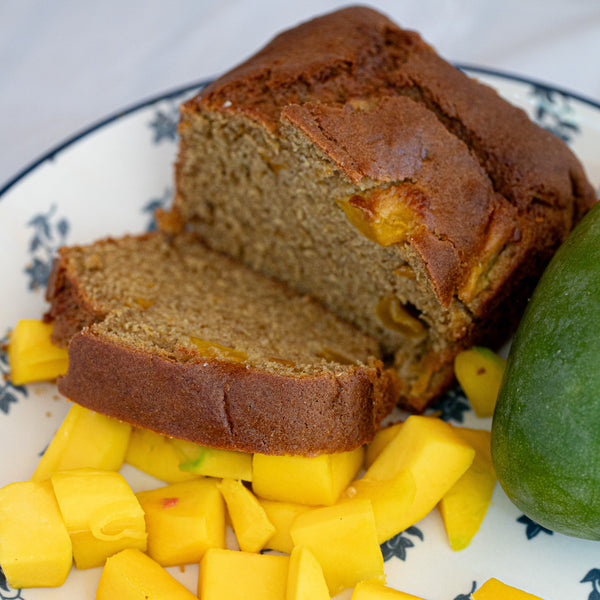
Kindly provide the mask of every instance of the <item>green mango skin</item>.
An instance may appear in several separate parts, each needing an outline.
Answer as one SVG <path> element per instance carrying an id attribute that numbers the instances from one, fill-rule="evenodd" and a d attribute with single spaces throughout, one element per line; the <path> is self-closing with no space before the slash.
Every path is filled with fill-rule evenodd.
<path id="1" fill-rule="evenodd" d="M 600 540 L 600 205 L 595 205 L 556 253 L 542 277 L 527 307 L 512 344 L 493 419 L 492 430 L 492 455 L 499 482 L 512 502 L 529 517 L 539 524 L 554 531 L 581 538 Z"/>

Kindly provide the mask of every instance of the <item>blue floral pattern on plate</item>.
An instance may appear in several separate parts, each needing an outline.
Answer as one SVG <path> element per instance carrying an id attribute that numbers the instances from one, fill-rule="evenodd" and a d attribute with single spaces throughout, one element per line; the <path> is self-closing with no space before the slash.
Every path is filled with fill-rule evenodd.
<path id="1" fill-rule="evenodd" d="M 153 143 L 157 144 L 163 141 L 172 142 L 177 142 L 177 127 L 179 119 L 179 104 L 174 100 L 170 100 L 169 105 L 163 108 L 160 108 L 155 111 L 152 120 L 148 123 L 153 132 Z"/>
<path id="2" fill-rule="evenodd" d="M 553 535 L 553 531 L 550 530 L 540 525 L 525 515 L 521 515 L 516 521 L 525 525 L 525 534 L 528 540 L 530 540 L 542 533 L 549 535 Z"/>
<path id="3" fill-rule="evenodd" d="M 59 247 L 66 243 L 69 230 L 69 223 L 67 219 L 56 215 L 56 205 L 52 205 L 47 212 L 34 214 L 27 224 L 33 231 L 29 246 L 30 263 L 24 268 L 29 277 L 29 287 L 33 290 L 45 287 L 51 270 L 53 260 Z"/>
<path id="4" fill-rule="evenodd" d="M 533 85 L 531 94 L 535 98 L 536 106 L 534 118 L 536 122 L 556 135 L 566 142 L 570 142 L 575 135 L 581 130 L 575 118 L 575 112 L 571 103 L 569 96 L 549 87 L 538 84 Z"/>
<path id="5" fill-rule="evenodd" d="M 407 549 L 414 547 L 415 543 L 411 537 L 424 541 L 424 536 L 421 530 L 415 526 L 411 526 L 404 531 L 398 534 L 381 545 L 382 554 L 385 562 L 386 561 L 390 560 L 393 556 L 403 561 L 405 561 L 407 557 Z"/>
<path id="6" fill-rule="evenodd" d="M 9 336 L 8 334 L 0 340 L 0 413 L 9 414 L 12 404 L 16 403 L 20 398 L 28 396 L 28 390 L 26 386 L 18 386 L 13 384 L 10 380 L 10 367 L 8 357 L 8 346 Z"/>
<path id="7" fill-rule="evenodd" d="M 0 240 L 17 228 L 17 246 L 8 263 L 0 263 L 4 302 L 0 312 L 0 332 L 8 332 L 19 317 L 40 316 L 44 310 L 43 292 L 55 253 L 60 244 L 85 242 L 122 232 L 141 232 L 155 229 L 154 210 L 168 207 L 172 197 L 172 164 L 176 153 L 178 104 L 201 88 L 202 83 L 155 98 L 122 112 L 67 142 L 14 178 L 0 193 Z M 419 596 L 453 600 L 469 600 L 470 593 L 491 576 L 549 599 L 600 600 L 600 547 L 595 543 L 554 535 L 521 514 L 497 487 L 487 519 L 470 547 L 459 553 L 451 552 L 437 511 L 381 545 L 388 580 L 418 591 Z M 52 385 L 14 386 L 10 383 L 5 336 L 0 342 L 0 446 L 4 456 L 24 456 L 20 467 L 5 459 L 0 476 L 0 485 L 29 476 L 39 458 L 39 449 L 45 447 L 68 409 Z M 475 68 L 465 70 L 498 88 L 499 92 L 524 108 L 537 122 L 571 144 L 586 165 L 595 185 L 600 185 L 600 163 L 596 158 L 600 142 L 600 107 L 571 94 L 544 85 Z M 0 599 L 45 600 L 50 597 L 71 600 L 92 596 L 99 572 L 92 570 L 69 580 L 60 590 L 11 590 L 0 570 Z M 459 387 L 438 401 L 431 410 L 443 419 L 456 425 L 490 428 L 491 419 L 477 419 Z M 194 591 L 197 569 L 170 569 L 173 575 Z M 149 484 L 133 469 L 123 469 L 134 490 L 142 489 Z M 40 435 L 31 449 L 19 433 L 34 426 Z M 90 173 L 99 173 L 103 176 L 90 184 Z M 80 162 L 87 152 L 88 161 L 83 168 Z"/>
<path id="8" fill-rule="evenodd" d="M 24 592 L 20 589 L 14 590 L 10 587 L 2 570 L 0 566 L 0 600 L 25 600 L 25 597 L 21 594 Z"/>
<path id="9" fill-rule="evenodd" d="M 589 571 L 581 581 L 581 583 L 590 583 L 592 586 L 592 590 L 589 595 L 587 600 L 600 600 L 600 568 L 594 568 Z"/>

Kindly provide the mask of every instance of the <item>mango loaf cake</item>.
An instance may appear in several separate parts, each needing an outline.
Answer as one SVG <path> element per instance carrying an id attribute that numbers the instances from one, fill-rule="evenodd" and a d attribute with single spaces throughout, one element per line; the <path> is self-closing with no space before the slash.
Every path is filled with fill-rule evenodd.
<path id="1" fill-rule="evenodd" d="M 510 333 L 532 288 L 551 255 L 596 198 L 577 158 L 561 140 L 532 122 L 525 113 L 501 98 L 494 90 L 470 78 L 438 56 L 417 33 L 402 29 L 371 8 L 351 7 L 315 19 L 280 34 L 254 56 L 214 82 L 181 106 L 174 210 L 164 218 L 164 228 L 175 230 L 177 223 L 199 234 L 209 246 L 307 293 L 375 339 L 399 375 L 401 404 L 419 412 L 453 382 L 453 359 L 459 350 L 476 343 L 497 344 Z"/>
<path id="2" fill-rule="evenodd" d="M 319 303 L 206 248 L 192 233 L 173 237 L 158 232 L 61 248 L 46 290 L 50 306 L 46 317 L 54 322 L 54 342 L 69 346 L 69 370 L 58 382 L 61 393 L 85 407 L 159 433 L 216 447 L 268 454 L 309 454 L 350 450 L 371 440 L 382 419 L 395 407 L 395 373 L 381 365 L 379 345 L 370 337 L 328 312 Z"/>

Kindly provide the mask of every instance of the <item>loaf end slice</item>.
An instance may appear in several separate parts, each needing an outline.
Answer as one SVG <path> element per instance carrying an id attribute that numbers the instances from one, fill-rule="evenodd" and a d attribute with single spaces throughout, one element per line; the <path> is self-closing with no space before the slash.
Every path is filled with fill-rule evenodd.
<path id="1" fill-rule="evenodd" d="M 497 346 L 513 332 L 527 298 L 552 254 L 595 200 L 595 194 L 578 159 L 562 140 L 533 123 L 525 113 L 442 59 L 417 33 L 403 29 L 375 10 L 363 7 L 349 7 L 306 22 L 277 36 L 254 56 L 217 80 L 181 106 L 180 145 L 176 168 L 175 214 L 186 227 L 198 233 L 211 246 L 318 299 L 331 310 L 376 339 L 399 373 L 403 406 L 420 412 L 453 382 L 453 358 L 461 349 L 477 343 Z"/>

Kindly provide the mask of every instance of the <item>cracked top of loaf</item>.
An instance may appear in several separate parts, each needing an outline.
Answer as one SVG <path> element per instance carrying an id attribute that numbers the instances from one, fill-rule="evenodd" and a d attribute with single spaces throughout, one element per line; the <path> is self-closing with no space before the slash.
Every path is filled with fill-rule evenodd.
<path id="1" fill-rule="evenodd" d="M 250 118 L 276 137 L 292 130 L 310 140 L 344 177 L 356 186 L 356 194 L 338 200 L 352 223 L 366 236 L 383 245 L 406 243 L 420 256 L 439 302 L 447 307 L 454 297 L 477 313 L 475 302 L 486 303 L 496 290 L 490 283 L 490 268 L 499 282 L 503 276 L 499 269 L 510 271 L 509 249 L 518 241 L 522 247 L 534 247 L 565 236 L 596 198 L 577 158 L 561 140 L 532 122 L 524 111 L 511 105 L 490 88 L 470 78 L 438 56 L 417 33 L 400 28 L 381 13 L 365 7 L 350 7 L 304 23 L 277 36 L 254 56 L 216 81 L 182 107 L 183 112 L 208 111 Z"/>

